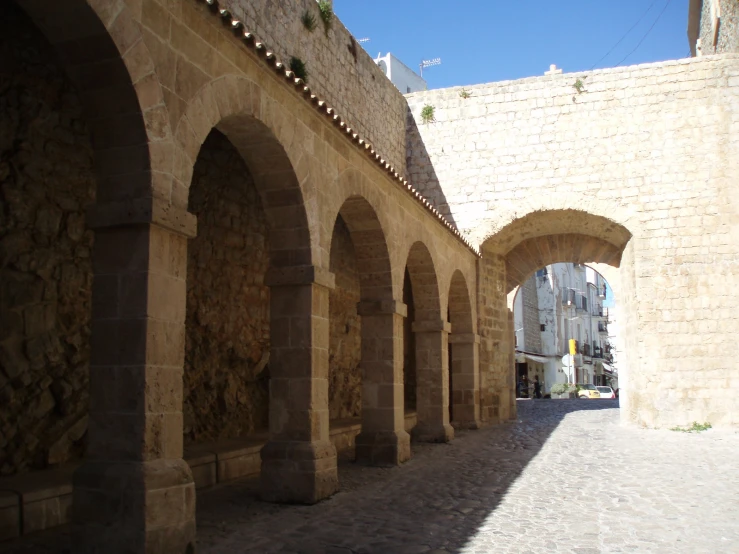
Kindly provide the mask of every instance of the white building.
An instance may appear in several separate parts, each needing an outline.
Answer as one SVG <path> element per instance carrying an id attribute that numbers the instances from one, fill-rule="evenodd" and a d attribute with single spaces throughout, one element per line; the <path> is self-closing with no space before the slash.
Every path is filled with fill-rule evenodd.
<path id="1" fill-rule="evenodd" d="M 427 85 L 426 81 L 392 54 L 388 53 L 382 58 L 378 53 L 378 57 L 374 60 L 390 80 L 398 89 L 403 94 L 427 90 Z"/>
<path id="2" fill-rule="evenodd" d="M 547 393 L 554 383 L 573 383 L 608 384 L 618 387 L 612 356 L 613 329 L 609 329 L 609 312 L 614 308 L 604 308 L 603 303 L 608 291 L 604 280 L 597 272 L 580 264 L 560 263 L 541 269 L 521 286 L 514 301 L 514 320 L 516 335 L 516 376 L 517 382 L 525 375 L 531 384 L 537 374 L 543 384 L 542 391 Z M 574 355 L 570 354 L 570 340 L 574 340 Z"/>

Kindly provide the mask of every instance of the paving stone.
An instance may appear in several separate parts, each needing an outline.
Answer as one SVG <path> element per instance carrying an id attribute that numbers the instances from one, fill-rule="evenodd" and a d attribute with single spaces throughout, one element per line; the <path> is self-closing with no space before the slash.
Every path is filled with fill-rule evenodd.
<path id="1" fill-rule="evenodd" d="M 519 422 L 475 431 L 459 432 L 452 445 L 413 444 L 413 459 L 398 468 L 370 468 L 347 463 L 339 468 L 343 492 L 315 506 L 274 505 L 258 501 L 255 480 L 245 480 L 198 492 L 198 553 L 207 554 L 240 552 L 357 553 L 457 552 L 461 553 L 628 552 L 686 553 L 739 551 L 739 459 L 739 432 L 713 429 L 699 434 L 629 428 L 619 425 L 618 401 L 526 400 L 518 402 Z M 28 552 L 59 553 L 69 539 L 67 527 L 17 541 L 3 543 L 0 551 L 15 554 Z M 535 450 L 519 448 L 533 436 L 541 446 Z M 474 507 L 466 516 L 458 511 Z"/>

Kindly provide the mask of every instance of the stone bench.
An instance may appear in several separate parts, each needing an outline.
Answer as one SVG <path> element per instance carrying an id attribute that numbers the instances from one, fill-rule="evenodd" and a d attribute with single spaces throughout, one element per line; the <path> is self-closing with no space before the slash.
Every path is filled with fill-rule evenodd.
<path id="1" fill-rule="evenodd" d="M 79 463 L 74 463 L 57 468 L 0 479 L 0 541 L 6 540 L 71 522 L 72 488 L 72 476 Z M 236 439 L 189 446 L 185 449 L 184 458 L 191 468 L 197 489 L 240 478 L 259 475 L 261 467 L 260 451 L 268 439 L 266 432 L 243 439 Z M 331 421 L 330 436 L 339 456 L 345 459 L 354 459 L 354 440 L 361 429 L 361 418 L 349 418 Z M 416 413 L 410 412 L 405 414 L 405 427 L 408 432 L 416 425 Z"/>
<path id="2" fill-rule="evenodd" d="M 71 518 L 72 492 L 72 474 L 79 464 L 70 464 L 54 469 L 36 472 L 0 479 L 0 541 L 53 527 L 69 522 Z"/>

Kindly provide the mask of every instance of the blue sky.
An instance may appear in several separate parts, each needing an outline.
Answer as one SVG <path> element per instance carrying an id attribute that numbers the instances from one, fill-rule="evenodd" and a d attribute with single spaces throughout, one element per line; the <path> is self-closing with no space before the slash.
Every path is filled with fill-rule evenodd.
<path id="1" fill-rule="evenodd" d="M 334 0 L 334 11 L 356 38 L 371 38 L 363 46 L 373 58 L 379 53 L 391 52 L 416 71 L 421 60 L 441 57 L 442 65 L 424 70 L 429 89 L 465 85 L 542 75 L 552 63 L 568 72 L 615 66 L 646 36 L 639 48 L 621 65 L 627 65 L 688 57 L 689 49 L 686 33 L 689 0 L 510 0 L 505 2 L 498 0 Z M 606 58 L 598 62 L 646 12 L 643 19 Z M 651 31 L 647 32 L 662 11 L 661 17 Z"/>

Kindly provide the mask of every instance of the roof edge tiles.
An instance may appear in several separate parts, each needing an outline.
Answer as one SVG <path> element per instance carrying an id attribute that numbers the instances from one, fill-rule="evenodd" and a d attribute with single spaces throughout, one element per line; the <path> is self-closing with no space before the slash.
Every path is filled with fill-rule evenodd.
<path id="1" fill-rule="evenodd" d="M 461 242 L 478 257 L 482 257 L 480 253 L 458 229 L 451 223 L 425 198 L 405 179 L 374 149 L 373 145 L 354 131 L 352 127 L 323 100 L 316 96 L 305 82 L 288 69 L 263 42 L 258 41 L 254 34 L 248 31 L 243 23 L 232 16 L 229 10 L 220 8 L 218 0 L 194 0 L 205 4 L 210 8 L 211 13 L 220 17 L 224 25 L 229 26 L 236 36 L 248 47 L 254 50 L 265 63 L 271 66 L 301 93 L 304 99 L 325 116 L 331 119 L 334 125 L 344 132 L 345 136 L 374 160 L 376 164 L 403 188 Z"/>

